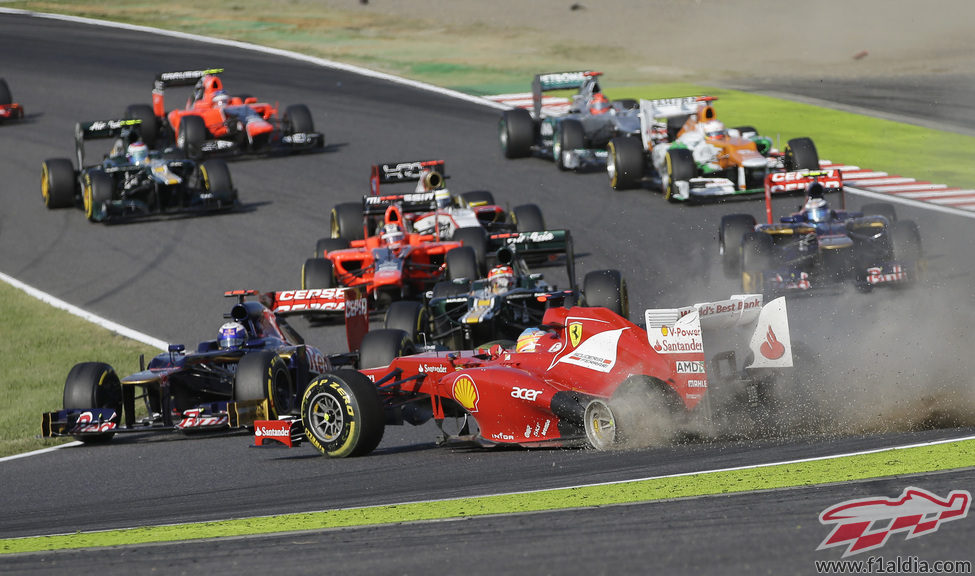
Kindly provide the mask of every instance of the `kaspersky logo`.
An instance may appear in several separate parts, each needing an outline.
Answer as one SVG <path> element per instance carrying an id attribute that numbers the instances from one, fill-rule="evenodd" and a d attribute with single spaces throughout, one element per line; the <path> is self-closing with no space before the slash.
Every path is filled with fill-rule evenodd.
<path id="1" fill-rule="evenodd" d="M 880 497 L 875 497 L 846 501 L 828 508 L 821 513 L 819 519 L 822 524 L 835 526 L 829 535 L 819 546 L 817 550 L 846 545 L 843 558 L 882 547 L 893 533 L 907 532 L 906 540 L 936 532 L 942 523 L 966 518 L 972 497 L 968 491 L 960 490 L 952 491 L 944 500 L 931 492 L 915 487 L 907 487 L 900 497 L 891 499 Z"/>

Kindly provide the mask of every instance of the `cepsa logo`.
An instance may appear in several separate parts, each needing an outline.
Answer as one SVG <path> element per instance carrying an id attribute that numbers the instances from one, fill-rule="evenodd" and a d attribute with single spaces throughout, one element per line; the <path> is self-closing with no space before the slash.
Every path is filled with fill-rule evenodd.
<path id="1" fill-rule="evenodd" d="M 843 558 L 882 547 L 887 541 L 890 535 L 899 532 L 909 532 L 905 538 L 909 539 L 933 533 L 940 527 L 941 523 L 961 519 L 967 516 L 971 499 L 970 492 L 963 490 L 953 491 L 944 499 L 926 490 L 909 486 L 898 498 L 873 497 L 846 501 L 827 508 L 820 515 L 819 519 L 822 524 L 835 526 L 816 550 L 846 545 Z"/>

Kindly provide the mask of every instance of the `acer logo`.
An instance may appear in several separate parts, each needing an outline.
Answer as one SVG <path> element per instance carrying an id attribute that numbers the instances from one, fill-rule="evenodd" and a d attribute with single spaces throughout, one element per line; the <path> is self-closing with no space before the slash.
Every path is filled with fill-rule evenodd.
<path id="1" fill-rule="evenodd" d="M 540 390 L 535 390 L 526 388 L 514 387 L 511 393 L 511 397 L 525 400 L 530 401 L 534 401 L 544 392 Z"/>

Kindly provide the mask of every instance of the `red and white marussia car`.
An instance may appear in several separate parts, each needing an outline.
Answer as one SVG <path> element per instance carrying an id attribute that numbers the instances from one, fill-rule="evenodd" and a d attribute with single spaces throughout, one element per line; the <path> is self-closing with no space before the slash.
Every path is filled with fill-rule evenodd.
<path id="1" fill-rule="evenodd" d="M 0 121 L 20 119 L 24 118 L 24 109 L 20 104 L 13 102 L 10 90 L 4 78 L 0 78 Z"/>
<path id="2" fill-rule="evenodd" d="M 430 352 L 399 357 L 412 346 L 404 331 L 380 330 L 367 333 L 360 348 L 359 370 L 337 370 L 320 375 L 303 391 L 300 421 L 256 421 L 257 438 L 298 439 L 302 428 L 306 439 L 328 456 L 339 457 L 367 454 L 379 444 L 386 424 L 437 421 L 445 440 L 466 440 L 488 445 L 555 446 L 588 445 L 600 450 L 642 444 L 661 427 L 700 422 L 703 430 L 731 410 L 741 409 L 743 417 L 767 416 L 777 386 L 790 387 L 795 370 L 785 299 L 780 298 L 763 305 L 762 296 L 752 294 L 679 308 L 646 310 L 644 329 L 604 308 L 550 308 L 540 328 L 524 333 L 515 347 L 463 352 Z"/>

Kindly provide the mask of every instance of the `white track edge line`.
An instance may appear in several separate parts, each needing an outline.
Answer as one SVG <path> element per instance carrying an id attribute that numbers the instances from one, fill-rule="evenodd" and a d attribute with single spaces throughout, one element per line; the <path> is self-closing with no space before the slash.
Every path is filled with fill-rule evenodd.
<path id="1" fill-rule="evenodd" d="M 243 517 L 205 520 L 200 521 L 87 531 L 15 537 L 0 540 L 19 540 L 80 534 L 94 534 L 143 528 L 159 528 L 200 525 L 223 521 L 248 520 L 307 514 L 317 514 L 342 511 L 361 510 L 421 504 L 434 504 L 474 499 L 526 495 L 549 492 L 604 486 L 618 485 L 699 475 L 705 475 L 764 468 L 843 458 L 924 447 L 963 441 L 975 440 L 975 435 L 946 439 L 838 454 L 759 464 L 672 474 L 624 480 L 520 491 L 425 500 L 399 502 L 331 509 L 324 509 Z M 574 505 L 568 509 L 583 507 Z M 713 495 L 726 495 L 730 493 L 721 493 Z M 753 490 L 743 490 L 739 492 L 750 492 Z"/>
<path id="2" fill-rule="evenodd" d="M 120 335 L 144 344 L 149 345 L 164 351 L 168 349 L 168 343 L 101 317 L 62 300 L 18 280 L 0 271 L 0 279 L 10 285 L 21 290 L 31 296 L 56 308 L 61 309 Z"/>

